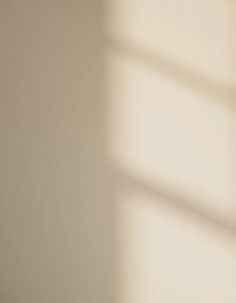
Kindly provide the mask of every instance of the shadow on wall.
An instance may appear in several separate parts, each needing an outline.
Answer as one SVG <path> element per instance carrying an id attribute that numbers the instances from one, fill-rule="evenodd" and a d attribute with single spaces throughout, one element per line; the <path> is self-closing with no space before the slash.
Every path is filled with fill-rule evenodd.
<path id="1" fill-rule="evenodd" d="M 232 237 L 232 240 L 235 241 L 236 231 L 236 226 L 234 218 L 230 219 L 227 219 L 223 216 L 221 216 L 213 211 L 207 209 L 201 206 L 209 204 L 205 201 L 201 201 L 197 199 L 186 197 L 181 193 L 179 193 L 172 189 L 165 186 L 159 185 L 154 186 L 143 180 L 142 178 L 130 175 L 128 172 L 122 172 L 122 170 L 117 169 L 117 178 L 122 189 L 131 189 L 135 191 L 144 193 L 152 197 L 160 203 L 160 201 L 177 212 L 177 214 L 184 215 L 189 217 L 208 228 L 212 228 L 226 236 Z"/>
<path id="2" fill-rule="evenodd" d="M 236 104 L 236 92 L 235 88 L 205 77 L 205 76 L 198 73 L 167 58 L 163 55 L 159 54 L 155 51 L 150 51 L 126 40 L 108 36 L 106 42 L 107 48 L 128 58 L 132 60 L 146 65 L 152 69 L 156 70 L 164 74 L 186 86 L 194 91 L 202 93 L 213 98 L 214 99 L 208 99 L 215 103 L 219 102 L 224 106 L 228 107 L 232 110 L 235 110 Z"/>
<path id="3" fill-rule="evenodd" d="M 103 8 L 102 1 L 0 1 L 1 50 L 0 137 L 1 141 L 0 174 L 0 237 L 1 241 L 0 258 L 0 302 L 5 303 L 31 303 L 61 302 L 107 303 L 115 302 L 115 277 L 116 253 L 114 199 L 114 187 L 109 163 L 105 157 L 104 144 L 104 104 L 103 89 L 104 85 L 103 68 Z"/>
<path id="4" fill-rule="evenodd" d="M 228 72 L 219 72 L 214 79 L 182 64 L 178 59 L 170 59 L 162 50 L 162 54 L 156 45 L 163 45 L 153 42 L 150 34 L 157 18 L 165 16 L 166 11 L 149 20 L 148 9 L 138 1 L 133 1 L 130 6 L 125 3 L 114 5 L 113 18 L 105 40 L 110 66 L 108 78 L 110 124 L 110 154 L 114 177 L 118 184 L 116 209 L 118 209 L 117 230 L 120 235 L 117 246 L 118 250 L 120 274 L 118 288 L 120 302 L 186 302 L 235 301 L 234 280 L 236 276 L 235 257 L 235 237 L 236 233 L 235 216 L 235 174 L 234 170 L 236 90 L 234 86 L 227 84 L 232 75 L 228 60 L 218 53 L 209 64 L 209 74 L 213 74 L 211 68 L 217 57 L 223 61 L 216 69 L 223 66 Z M 168 20 L 163 26 L 163 36 L 158 38 L 169 47 L 169 54 L 172 45 L 167 36 Z M 197 58 L 197 50 L 191 58 L 191 52 L 188 59 L 203 58 L 204 51 Z M 162 10 L 163 2 L 156 5 L 152 2 L 153 7 Z M 220 16 L 212 14 L 208 17 L 215 21 Z M 206 144 L 205 148 L 198 147 L 196 143 Z M 184 127 L 194 128 L 194 131 L 185 131 Z M 195 135 L 197 140 L 189 140 L 190 135 Z M 194 166 L 188 159 L 198 160 Z M 172 186 L 162 185 L 162 179 L 168 183 Z M 149 26 L 140 22 L 150 20 Z M 206 172 L 210 174 L 208 179 L 203 176 Z M 123 17 L 118 9 L 123 8 Z M 215 79 L 226 77 L 223 81 Z M 195 155 L 189 157 L 189 151 Z M 189 148 L 192 142 L 196 145 Z M 222 144 L 228 147 L 221 149 Z M 151 51 L 147 45 L 153 46 Z M 142 18 L 143 10 L 146 16 Z M 190 165 L 193 171 L 186 166 Z M 200 199 L 201 195 L 206 198 Z M 177 147 L 182 144 L 182 148 Z"/>
<path id="5" fill-rule="evenodd" d="M 231 87 L 206 78 L 198 73 L 193 71 L 154 52 L 150 52 L 130 42 L 110 36 L 107 37 L 106 44 L 108 49 L 115 53 L 118 53 L 132 61 L 146 65 L 151 69 L 162 73 L 177 81 L 181 84 L 192 90 L 192 92 L 199 92 L 211 97 L 208 101 L 219 104 L 234 113 L 236 106 L 236 92 L 234 87 Z M 234 217 L 232 220 L 219 216 L 219 214 L 209 211 L 200 205 L 208 205 L 207 201 L 199 201 L 194 198 L 192 199 L 187 196 L 185 197 L 171 189 L 158 185 L 153 186 L 138 176 L 132 175 L 120 168 L 116 168 L 117 164 L 114 164 L 114 169 L 122 188 L 132 188 L 142 192 L 144 192 L 159 199 L 160 197 L 175 209 L 189 216 L 214 226 L 216 228 L 234 237 L 236 232 L 236 227 Z"/>
<path id="6" fill-rule="evenodd" d="M 103 67 L 103 55 L 104 45 L 163 72 L 181 81 L 194 90 L 199 90 L 235 110 L 235 89 L 212 81 L 156 54 L 113 40 L 111 36 L 106 40 L 103 24 L 104 8 L 101 1 L 64 1 L 56 2 L 40 1 L 32 3 L 24 1 L 4 1 L 0 3 L 1 48 L 0 137 L 1 141 L 0 176 L 0 237 L 1 241 L 0 260 L 0 300 L 4 303 L 56 303 L 61 302 L 108 303 L 119 302 L 119 283 L 116 270 L 120 267 L 118 256 L 120 250 L 117 235 L 119 224 L 116 211 L 118 203 L 117 194 L 125 187 L 134 188 L 147 193 L 154 197 L 163 197 L 170 207 L 186 215 L 208 224 L 235 237 L 235 224 L 227 221 L 199 207 L 199 201 L 190 201 L 168 189 L 150 185 L 137 177 L 116 170 L 106 151 L 107 114 L 104 90 L 106 86 Z"/>

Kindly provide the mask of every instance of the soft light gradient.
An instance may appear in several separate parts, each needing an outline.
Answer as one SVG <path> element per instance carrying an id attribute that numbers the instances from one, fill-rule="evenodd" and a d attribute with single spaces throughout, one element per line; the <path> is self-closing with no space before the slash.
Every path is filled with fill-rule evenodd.
<path id="1" fill-rule="evenodd" d="M 108 148 L 110 156 L 120 180 L 120 190 L 117 198 L 120 265 L 119 277 L 120 285 L 120 302 L 127 303 L 160 302 L 164 303 L 185 302 L 236 302 L 235 281 L 236 277 L 235 214 L 235 151 L 236 119 L 235 68 L 236 64 L 235 49 L 236 36 L 235 27 L 236 10 L 232 1 L 192 1 L 112 0 L 108 6 L 106 43 L 107 47 L 108 101 Z"/>

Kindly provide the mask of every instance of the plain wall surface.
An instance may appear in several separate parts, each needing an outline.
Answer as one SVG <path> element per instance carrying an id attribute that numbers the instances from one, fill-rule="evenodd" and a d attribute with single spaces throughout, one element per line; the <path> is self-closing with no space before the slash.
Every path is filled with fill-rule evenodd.
<path id="1" fill-rule="evenodd" d="M 107 56 L 109 75 L 106 85 L 108 90 L 109 142 L 110 156 L 116 168 L 120 172 L 122 185 L 117 198 L 117 208 L 119 241 L 119 287 L 120 303 L 183 303 L 236 302 L 235 282 L 236 278 L 236 232 L 235 201 L 236 193 L 235 154 L 236 117 L 235 68 L 236 64 L 235 47 L 236 36 L 235 25 L 236 15 L 235 0 L 108 0 L 107 5 Z"/>
<path id="2" fill-rule="evenodd" d="M 101 1 L 0 1 L 0 8 L 0 79 L 1 83 L 0 102 L 0 241 L 0 302 L 5 303 L 102 302 L 113 302 L 113 229 L 112 188 L 110 184 L 109 167 L 105 161 L 103 147 L 102 52 L 102 29 L 103 7 Z"/>
<path id="3" fill-rule="evenodd" d="M 232 0 L 0 0 L 0 303 L 236 303 L 235 283 L 236 279 L 235 160 L 236 109 L 235 74 L 235 29 L 236 11 Z"/>

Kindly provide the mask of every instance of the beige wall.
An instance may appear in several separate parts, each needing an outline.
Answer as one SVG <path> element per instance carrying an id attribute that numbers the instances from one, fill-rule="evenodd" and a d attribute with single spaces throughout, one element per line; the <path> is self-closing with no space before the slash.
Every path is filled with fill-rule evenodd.
<path id="1" fill-rule="evenodd" d="M 235 283 L 236 279 L 235 174 L 235 99 L 235 74 L 236 8 L 232 0 L 109 0 L 105 1 L 93 0 L 1 0 L 0 5 L 0 255 L 0 303 L 183 303 L 236 303 Z"/>
<path id="2" fill-rule="evenodd" d="M 107 9 L 107 65 L 109 77 L 107 82 L 109 122 L 109 145 L 110 156 L 121 177 L 121 186 L 117 199 L 119 258 L 119 287 L 120 303 L 183 303 L 236 302 L 235 282 L 236 278 L 236 207 L 235 203 L 236 189 L 235 155 L 236 117 L 235 69 L 236 65 L 236 8 L 233 0 L 110 0 Z"/>
<path id="3" fill-rule="evenodd" d="M 102 61 L 102 1 L 87 0 L 83 1 L 16 1 L 0 1 L 0 62 L 1 67 L 0 118 L 0 200 L 0 302 L 5 303 L 102 302 L 113 302 L 114 226 L 112 203 L 112 189 L 110 183 L 109 169 L 104 157 L 103 146 Z"/>

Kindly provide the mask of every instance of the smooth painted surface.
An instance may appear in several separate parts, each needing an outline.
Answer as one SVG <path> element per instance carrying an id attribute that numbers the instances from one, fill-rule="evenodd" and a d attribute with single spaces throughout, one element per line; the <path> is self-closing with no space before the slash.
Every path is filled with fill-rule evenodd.
<path id="1" fill-rule="evenodd" d="M 101 1 L 0 1 L 0 60 L 1 64 L 0 121 L 0 243 L 0 302 L 5 303 L 15 303 L 102 302 L 114 302 L 114 277 L 113 273 L 114 259 L 114 226 L 111 179 L 103 148 L 104 137 L 103 133 L 102 60 L 102 47 L 103 35 L 102 31 L 103 7 Z"/>

